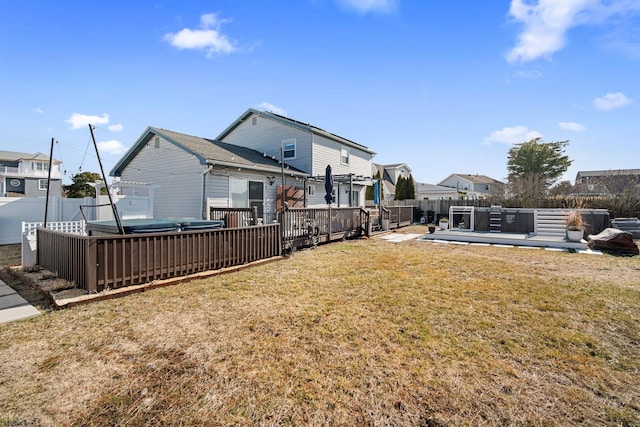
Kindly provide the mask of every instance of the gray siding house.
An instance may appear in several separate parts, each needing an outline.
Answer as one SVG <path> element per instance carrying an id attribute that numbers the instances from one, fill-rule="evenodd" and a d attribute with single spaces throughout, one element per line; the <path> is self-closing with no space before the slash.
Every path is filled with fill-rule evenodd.
<path id="1" fill-rule="evenodd" d="M 309 178 L 305 186 L 308 207 L 326 206 L 323 179 L 327 165 L 331 166 L 335 184 L 333 206 L 365 206 L 365 190 L 367 185 L 371 185 L 372 158 L 376 153 L 367 147 L 314 126 L 273 113 L 254 109 L 249 109 L 220 134 L 216 139 L 231 144 L 250 148 L 273 158 L 280 159 L 282 150 L 285 163 L 308 174 Z"/>
<path id="2" fill-rule="evenodd" d="M 223 142 L 153 127 L 148 127 L 119 161 L 110 172 L 110 176 L 119 177 L 122 181 L 147 183 L 152 186 L 154 198 L 153 218 L 208 218 L 209 207 L 236 208 L 257 207 L 260 218 L 268 222 L 276 209 L 277 188 L 282 182 L 282 173 L 284 168 L 286 187 L 296 182 L 303 182 L 309 175 L 286 163 L 283 168 L 276 158 L 252 149 Z"/>
<path id="3" fill-rule="evenodd" d="M 0 150 L 0 197 L 45 197 L 47 194 L 47 185 L 49 173 L 49 157 L 41 153 L 35 153 L 33 154 Z M 51 170 L 51 179 L 49 191 L 49 196 L 62 196 L 62 174 L 60 168 L 61 162 L 53 158 Z"/>

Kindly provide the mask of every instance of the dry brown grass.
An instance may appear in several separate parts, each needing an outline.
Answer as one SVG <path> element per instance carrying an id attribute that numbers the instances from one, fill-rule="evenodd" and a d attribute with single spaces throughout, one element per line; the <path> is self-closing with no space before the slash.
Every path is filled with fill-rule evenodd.
<path id="1" fill-rule="evenodd" d="M 0 423 L 20 422 L 47 425 L 515 425 L 640 425 L 640 260 L 533 250 L 443 245 L 415 241 L 393 244 L 375 238 L 331 244 L 296 253 L 289 259 L 227 275 L 47 314 L 30 320 L 0 326 Z M 416 232 L 412 226 L 399 232 Z"/>

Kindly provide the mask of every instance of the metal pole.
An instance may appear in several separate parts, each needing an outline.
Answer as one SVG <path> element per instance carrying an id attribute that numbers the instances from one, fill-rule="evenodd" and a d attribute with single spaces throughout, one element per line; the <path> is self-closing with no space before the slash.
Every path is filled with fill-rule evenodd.
<path id="1" fill-rule="evenodd" d="M 118 228 L 119 234 L 123 235 L 124 233 L 115 204 L 113 202 L 112 198 L 103 168 L 97 145 L 94 134 L 93 130 L 93 126 L 90 124 L 88 124 L 96 153 L 104 183 L 107 190 L 107 193 L 111 207 L 112 207 L 113 214 Z M 96 198 L 100 195 L 96 194 Z"/>
<path id="2" fill-rule="evenodd" d="M 49 165 L 47 183 L 46 198 L 45 205 L 44 226 L 45 230 L 47 228 L 48 208 L 49 200 L 49 196 L 51 177 L 52 160 L 53 153 L 54 139 L 52 136 L 51 141 L 51 143 L 49 161 Z"/>
<path id="3" fill-rule="evenodd" d="M 282 205 L 282 213 L 283 211 L 284 213 L 286 200 L 285 199 L 285 184 L 284 163 L 284 148 L 282 142 L 281 145 L 281 171 L 282 189 L 281 193 Z"/>

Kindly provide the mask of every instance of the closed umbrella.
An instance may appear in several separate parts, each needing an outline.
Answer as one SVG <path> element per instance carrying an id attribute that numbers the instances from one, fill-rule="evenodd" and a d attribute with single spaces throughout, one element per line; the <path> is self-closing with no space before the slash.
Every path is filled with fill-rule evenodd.
<path id="1" fill-rule="evenodd" d="M 332 169 L 330 165 L 327 165 L 325 175 L 325 189 L 326 193 L 324 197 L 327 203 L 327 204 L 331 204 L 332 198 L 333 198 L 332 194 L 334 185 L 332 173 Z"/>

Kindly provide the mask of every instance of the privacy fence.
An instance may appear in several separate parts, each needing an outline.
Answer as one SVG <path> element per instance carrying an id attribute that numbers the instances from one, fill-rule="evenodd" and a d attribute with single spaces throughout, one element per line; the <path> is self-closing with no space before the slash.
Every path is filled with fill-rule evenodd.
<path id="1" fill-rule="evenodd" d="M 164 279 L 240 265 L 280 255 L 282 251 L 280 224 L 269 224 L 263 226 L 196 231 L 105 236 L 81 236 L 39 228 L 37 234 L 38 265 L 92 293 L 145 283 L 159 279 Z"/>

